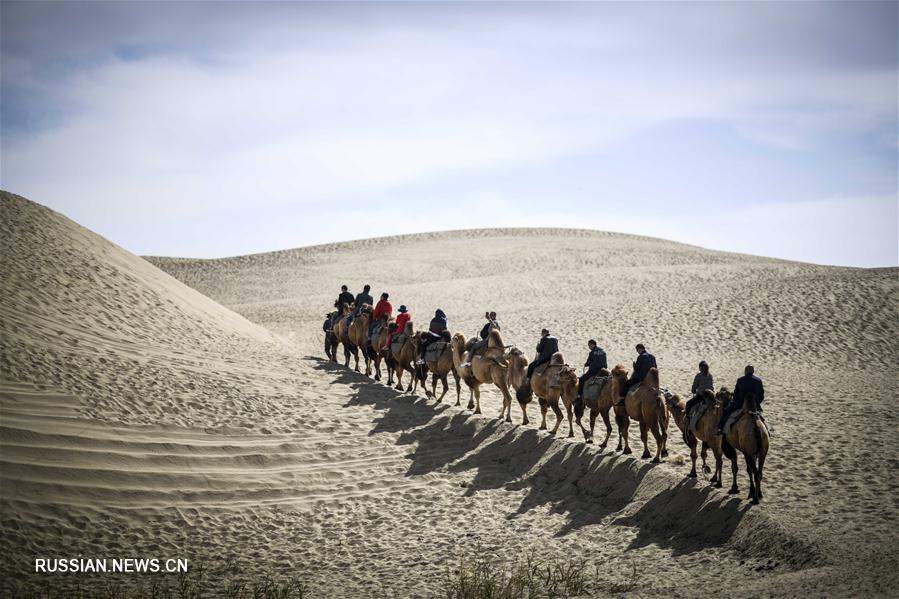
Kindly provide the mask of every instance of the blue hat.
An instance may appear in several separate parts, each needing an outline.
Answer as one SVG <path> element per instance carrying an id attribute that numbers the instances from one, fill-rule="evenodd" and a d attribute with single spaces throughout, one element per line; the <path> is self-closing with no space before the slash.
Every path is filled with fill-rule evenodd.
<path id="1" fill-rule="evenodd" d="M 408 311 L 407 307 L 405 305 L 401 305 L 398 310 L 400 313 L 404 313 Z"/>

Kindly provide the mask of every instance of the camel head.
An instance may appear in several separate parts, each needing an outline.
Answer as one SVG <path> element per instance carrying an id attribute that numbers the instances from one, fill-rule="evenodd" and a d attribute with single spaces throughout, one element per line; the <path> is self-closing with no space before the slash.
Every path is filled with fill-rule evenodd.
<path id="1" fill-rule="evenodd" d="M 360 309 L 360 313 L 363 314 L 371 316 L 373 309 L 371 305 L 366 303 L 362 305 Z"/>
<path id="2" fill-rule="evenodd" d="M 674 394 L 666 393 L 664 395 L 667 407 L 671 410 L 677 409 L 682 410 L 686 408 L 685 403 L 678 394 Z"/>
<path id="3" fill-rule="evenodd" d="M 721 405 L 726 406 L 732 397 L 732 393 L 730 391 L 726 386 L 722 386 L 719 390 L 715 396 L 717 400 Z"/>

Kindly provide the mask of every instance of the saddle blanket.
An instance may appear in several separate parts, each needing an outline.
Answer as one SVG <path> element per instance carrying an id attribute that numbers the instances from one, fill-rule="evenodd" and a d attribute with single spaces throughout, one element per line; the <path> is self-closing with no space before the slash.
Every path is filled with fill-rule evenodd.
<path id="1" fill-rule="evenodd" d="M 391 345 L 391 353 L 399 353 L 401 349 L 407 338 L 406 334 L 400 334 L 393 338 Z"/>
<path id="2" fill-rule="evenodd" d="M 605 385 L 610 380 L 611 376 L 605 376 L 595 375 L 586 381 L 584 387 L 583 396 L 585 400 L 597 400 Z"/>
<path id="3" fill-rule="evenodd" d="M 696 427 L 701 417 L 706 413 L 707 409 L 705 403 L 700 403 L 693 408 L 690 414 L 690 418 L 688 427 L 690 431 L 692 431 L 695 436 L 696 433 Z"/>
<path id="4" fill-rule="evenodd" d="M 437 361 L 441 355 L 450 344 L 445 341 L 436 341 L 429 344 L 425 352 L 425 361 Z"/>
<path id="5" fill-rule="evenodd" d="M 738 410 L 730 414 L 722 431 L 726 434 L 730 433 L 734 425 L 740 418 L 743 414 L 742 410 Z M 770 436 L 771 432 L 771 428 L 762 416 L 761 421 L 768 431 Z"/>

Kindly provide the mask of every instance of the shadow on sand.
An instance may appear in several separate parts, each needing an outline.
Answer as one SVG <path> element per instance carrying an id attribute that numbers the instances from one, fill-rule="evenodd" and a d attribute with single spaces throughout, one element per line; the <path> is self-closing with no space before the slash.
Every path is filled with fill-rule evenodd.
<path id="1" fill-rule="evenodd" d="M 494 489 L 526 492 L 517 510 L 505 516 L 512 520 L 540 506 L 566 516 L 566 523 L 555 534 L 565 536 L 585 526 L 600 524 L 633 527 L 638 532 L 629 549 L 654 544 L 671 550 L 674 555 L 692 553 L 706 548 L 728 546 L 745 553 L 770 555 L 783 546 L 786 561 L 794 561 L 798 543 L 762 512 L 752 513 L 749 503 L 713 489 L 706 481 L 686 478 L 665 466 L 580 443 L 558 439 L 531 426 L 510 424 L 451 407 L 447 401 L 439 405 L 420 396 L 401 392 L 340 366 L 321 361 L 314 367 L 335 372 L 335 383 L 349 386 L 354 394 L 345 405 L 369 405 L 380 411 L 370 434 L 399 433 L 397 443 L 416 446 L 406 476 L 417 476 L 443 469 L 455 473 L 474 472 L 472 481 L 461 492 L 467 496 Z M 768 532 L 785 538 L 753 541 Z"/>

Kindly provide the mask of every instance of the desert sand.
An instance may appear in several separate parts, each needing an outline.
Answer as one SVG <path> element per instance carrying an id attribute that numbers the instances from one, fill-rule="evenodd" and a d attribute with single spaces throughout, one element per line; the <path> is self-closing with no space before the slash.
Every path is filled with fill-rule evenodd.
<path id="1" fill-rule="evenodd" d="M 554 562 L 583 559 L 592 572 L 591 595 L 657 596 L 794 596 L 895 596 L 899 589 L 899 468 L 896 356 L 899 351 L 899 269 L 836 268 L 721 252 L 657 239 L 581 230 L 476 230 L 381 238 L 215 260 L 137 257 L 57 213 L 13 194 L 3 193 L 0 203 L 2 347 L 0 353 L 0 500 L 2 507 L 1 576 L 4 594 L 146 581 L 146 575 L 92 577 L 32 574 L 34 557 L 180 557 L 204 568 L 215 585 L 235 578 L 298 577 L 312 596 L 443 596 L 460 558 L 483 554 L 506 564 L 531 553 Z M 662 385 L 684 395 L 700 359 L 708 360 L 717 385 L 732 385 L 749 361 L 766 383 L 766 415 L 775 430 L 765 468 L 765 501 L 750 507 L 744 463 L 740 463 L 740 496 L 711 488 L 706 478 L 688 479 L 687 448 L 673 423 L 668 429 L 671 456 L 660 465 L 614 452 L 617 430 L 606 450 L 538 430 L 538 407 L 530 405 L 531 424 L 522 427 L 517 406 L 510 424 L 498 420 L 500 393 L 486 391 L 479 416 L 453 405 L 395 390 L 324 358 L 321 323 L 343 283 L 356 293 L 366 282 L 410 308 L 420 328 L 439 306 L 448 313 L 451 330 L 476 334 L 485 310 L 498 311 L 505 339 L 531 354 L 544 325 L 557 335 L 568 363 L 581 367 L 592 336 L 615 362 L 631 367 L 634 343 L 643 341 L 658 360 Z"/>

